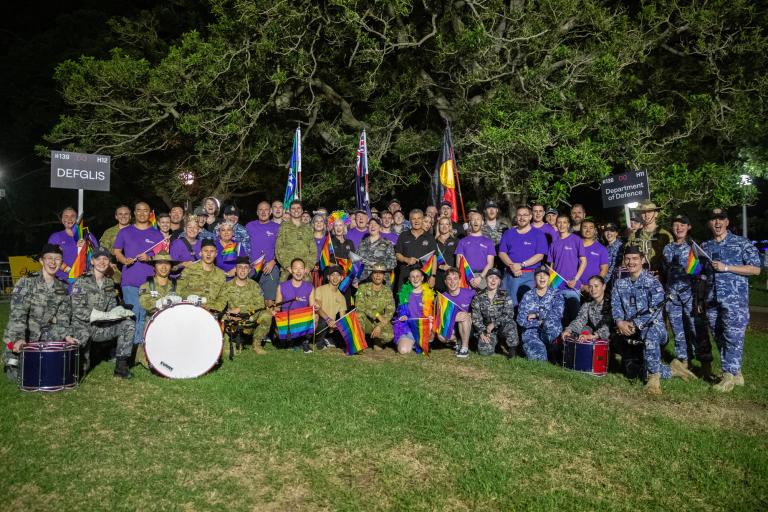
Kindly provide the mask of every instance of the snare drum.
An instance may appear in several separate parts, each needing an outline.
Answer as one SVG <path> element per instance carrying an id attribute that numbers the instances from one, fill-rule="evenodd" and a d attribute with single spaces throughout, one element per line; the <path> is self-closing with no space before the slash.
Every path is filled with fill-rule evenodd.
<path id="1" fill-rule="evenodd" d="M 25 343 L 20 351 L 19 388 L 25 391 L 56 391 L 74 388 L 78 385 L 79 375 L 79 344 L 62 341 L 54 341 L 52 342 L 35 342 Z"/>
<path id="2" fill-rule="evenodd" d="M 606 376 L 608 364 L 609 344 L 608 340 L 580 341 L 576 339 L 564 339 L 563 366 L 568 369 L 590 374 L 596 376 Z"/>
<path id="3" fill-rule="evenodd" d="M 148 362 L 152 365 L 153 369 L 163 376 L 174 379 L 196 378 L 206 373 L 217 364 L 223 350 L 223 338 L 221 328 L 214 316 L 204 308 L 188 303 L 182 302 L 166 308 L 154 314 L 147 324 L 144 335 L 145 341 L 144 348 Z"/>

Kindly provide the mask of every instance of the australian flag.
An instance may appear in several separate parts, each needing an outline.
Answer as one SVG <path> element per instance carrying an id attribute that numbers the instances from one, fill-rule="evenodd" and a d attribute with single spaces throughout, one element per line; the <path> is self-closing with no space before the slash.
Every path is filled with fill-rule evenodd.
<path id="1" fill-rule="evenodd" d="M 289 164 L 289 174 L 283 204 L 285 209 L 288 210 L 292 201 L 300 199 L 301 177 L 301 132 L 300 127 L 297 127 L 293 139 L 293 144 L 291 158 Z"/>
<path id="2" fill-rule="evenodd" d="M 355 186 L 356 208 L 366 211 L 370 218 L 370 205 L 368 189 L 368 169 L 367 148 L 366 133 L 364 129 L 360 136 L 358 148 L 355 161 Z"/>

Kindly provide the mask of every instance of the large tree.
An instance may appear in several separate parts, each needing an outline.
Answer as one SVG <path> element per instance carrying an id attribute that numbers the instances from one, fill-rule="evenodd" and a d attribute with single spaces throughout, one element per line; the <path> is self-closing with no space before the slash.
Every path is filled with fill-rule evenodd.
<path id="1" fill-rule="evenodd" d="M 535 198 L 555 205 L 567 201 L 574 187 L 595 183 L 612 172 L 636 168 L 648 169 L 654 198 L 659 203 L 733 204 L 752 197 L 755 190 L 740 188 L 736 177 L 747 169 L 760 174 L 764 165 L 768 84 L 766 73 L 768 13 L 747 0 L 704 2 L 661 1 L 632 3 L 568 0 L 528 1 L 471 0 L 278 2 L 211 0 L 212 23 L 188 32 L 168 46 L 146 43 L 163 39 L 149 22 L 115 21 L 124 43 L 106 59 L 87 57 L 62 63 L 55 72 L 68 108 L 46 139 L 51 147 L 113 154 L 117 172 L 151 184 L 155 193 L 169 200 L 210 194 L 227 199 L 266 190 L 271 196 L 283 190 L 292 129 L 301 124 L 304 134 L 304 191 L 309 200 L 351 201 L 351 167 L 358 131 L 367 128 L 374 201 L 406 186 L 427 189 L 445 121 L 451 121 L 465 194 L 478 198 L 501 196 L 510 204 Z M 179 176 L 194 173 L 195 188 L 185 187 Z"/>

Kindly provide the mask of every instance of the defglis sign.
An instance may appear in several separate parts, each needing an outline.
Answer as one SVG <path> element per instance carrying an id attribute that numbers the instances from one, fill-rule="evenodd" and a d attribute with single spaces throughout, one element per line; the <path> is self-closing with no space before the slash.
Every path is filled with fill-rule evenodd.
<path id="1" fill-rule="evenodd" d="M 110 169 L 111 157 L 106 155 L 87 154 L 62 151 L 51 151 L 51 188 L 59 188 L 104 191 L 110 191 Z"/>
<path id="2" fill-rule="evenodd" d="M 629 203 L 642 201 L 650 198 L 647 171 L 631 171 L 626 173 L 610 176 L 602 180 L 601 185 L 601 191 L 603 208 L 619 207 Z"/>

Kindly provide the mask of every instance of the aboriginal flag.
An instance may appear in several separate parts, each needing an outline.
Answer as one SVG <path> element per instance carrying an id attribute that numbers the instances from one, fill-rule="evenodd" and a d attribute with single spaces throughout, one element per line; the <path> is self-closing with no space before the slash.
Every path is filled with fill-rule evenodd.
<path id="1" fill-rule="evenodd" d="M 442 201 L 447 201 L 451 203 L 452 207 L 452 216 L 451 221 L 458 222 L 458 196 L 457 191 L 458 175 L 454 155 L 454 151 L 451 131 L 448 125 L 444 132 L 441 152 L 436 167 L 432 182 L 433 203 L 438 207 Z"/>

